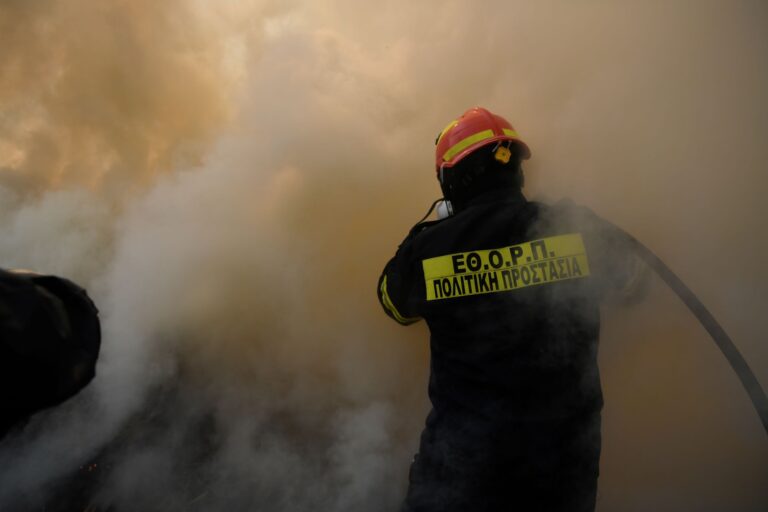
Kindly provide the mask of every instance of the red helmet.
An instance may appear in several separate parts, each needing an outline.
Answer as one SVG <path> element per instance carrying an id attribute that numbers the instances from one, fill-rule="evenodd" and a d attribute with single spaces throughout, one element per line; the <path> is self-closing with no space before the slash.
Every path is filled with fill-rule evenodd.
<path id="1" fill-rule="evenodd" d="M 448 124 L 438 137 L 436 143 L 436 169 L 452 167 L 469 154 L 482 147 L 500 141 L 509 141 L 517 145 L 521 152 L 522 158 L 528 160 L 531 155 L 530 149 L 520 138 L 512 126 L 506 119 L 480 107 L 475 107 L 466 111 L 462 116 Z"/>

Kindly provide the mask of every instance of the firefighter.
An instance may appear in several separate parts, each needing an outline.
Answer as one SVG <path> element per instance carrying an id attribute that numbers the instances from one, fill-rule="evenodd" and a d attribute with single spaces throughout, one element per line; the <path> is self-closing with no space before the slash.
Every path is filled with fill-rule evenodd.
<path id="1" fill-rule="evenodd" d="M 600 416 L 603 403 L 596 358 L 600 324 L 599 303 L 607 297 L 642 289 L 644 267 L 629 249 L 590 211 L 567 202 L 550 206 L 526 200 L 522 193 L 523 179 L 521 163 L 532 154 L 508 120 L 480 107 L 470 109 L 444 129 L 436 140 L 436 172 L 450 216 L 416 225 L 401 244 L 378 280 L 378 297 L 386 313 L 404 326 L 425 318 L 430 330 L 431 362 L 428 392 L 432 404 L 411 469 L 403 512 L 502 511 L 594 511 L 600 450 Z"/>
<path id="2" fill-rule="evenodd" d="M 2 408 L 0 415 L 0 437 L 4 436 L 11 428 L 22 423 L 35 412 L 58 404 L 76 394 L 93 379 L 100 346 L 100 324 L 96 307 L 83 289 L 67 279 L 23 271 L 9 271 L 0 269 L 0 401 Z"/>

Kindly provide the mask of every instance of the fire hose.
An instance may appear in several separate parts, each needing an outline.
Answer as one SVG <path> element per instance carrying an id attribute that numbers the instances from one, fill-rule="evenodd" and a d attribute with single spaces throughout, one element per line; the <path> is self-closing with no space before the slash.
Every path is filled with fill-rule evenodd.
<path id="1" fill-rule="evenodd" d="M 665 263 L 647 247 L 622 229 L 604 220 L 633 248 L 636 253 L 675 293 L 699 321 L 712 338 L 733 369 L 750 398 L 767 434 L 768 434 L 768 397 L 748 364 L 723 328 L 699 299 Z"/>

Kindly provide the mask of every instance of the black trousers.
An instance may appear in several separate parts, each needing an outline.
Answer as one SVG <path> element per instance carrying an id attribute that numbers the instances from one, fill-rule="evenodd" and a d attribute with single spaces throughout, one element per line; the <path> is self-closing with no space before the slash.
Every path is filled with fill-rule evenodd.
<path id="1" fill-rule="evenodd" d="M 408 492 L 401 512 L 504 512 L 525 511 L 548 512 L 593 512 L 595 507 L 600 451 L 600 411 L 555 421 L 518 422 L 505 429 L 503 436 L 495 439 L 491 436 L 481 439 L 468 438 L 455 429 L 437 428 L 435 433 L 427 430 L 423 433 L 419 452 L 411 465 Z"/>

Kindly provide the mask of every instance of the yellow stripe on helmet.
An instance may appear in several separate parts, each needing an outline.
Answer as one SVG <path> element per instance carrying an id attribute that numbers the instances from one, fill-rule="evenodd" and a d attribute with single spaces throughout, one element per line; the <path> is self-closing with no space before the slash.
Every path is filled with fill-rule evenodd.
<path id="1" fill-rule="evenodd" d="M 447 150 L 442 158 L 446 162 L 451 160 L 456 155 L 468 147 L 481 141 L 492 138 L 495 135 L 492 129 L 488 129 L 470 136 L 462 140 Z"/>
<path id="2" fill-rule="evenodd" d="M 518 133 L 514 130 L 503 128 L 503 133 L 508 136 L 516 138 L 520 138 L 519 137 Z"/>
<path id="3" fill-rule="evenodd" d="M 458 124 L 458 120 L 453 120 L 441 131 L 437 138 L 434 145 L 438 145 L 440 141 L 447 132 Z"/>

